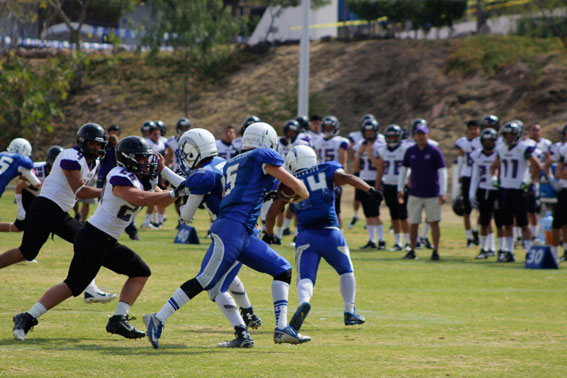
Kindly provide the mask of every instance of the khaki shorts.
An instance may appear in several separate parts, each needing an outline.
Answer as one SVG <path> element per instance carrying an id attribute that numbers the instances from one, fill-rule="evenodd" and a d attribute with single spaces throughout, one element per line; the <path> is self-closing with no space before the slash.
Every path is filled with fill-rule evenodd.
<path id="1" fill-rule="evenodd" d="M 435 222 L 441 220 L 441 207 L 438 201 L 438 197 L 430 197 L 426 198 L 422 197 L 418 197 L 410 195 L 407 203 L 408 215 L 410 224 L 417 224 L 421 223 L 421 216 L 423 209 L 425 209 L 426 215 L 426 223 Z"/>

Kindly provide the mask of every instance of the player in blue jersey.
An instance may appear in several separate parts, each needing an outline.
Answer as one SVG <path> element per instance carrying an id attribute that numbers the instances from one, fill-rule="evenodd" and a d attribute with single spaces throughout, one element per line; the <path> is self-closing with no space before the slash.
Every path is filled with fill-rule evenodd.
<path id="1" fill-rule="evenodd" d="M 296 244 L 296 268 L 298 276 L 297 287 L 299 306 L 289 325 L 298 331 L 301 327 L 303 322 L 310 310 L 309 302 L 312 296 L 318 268 L 321 257 L 325 259 L 336 271 L 340 277 L 340 289 L 344 304 L 344 319 L 345 325 L 364 324 L 365 318 L 357 313 L 354 304 L 356 286 L 352 263 L 350 258 L 348 245 L 340 229 L 334 206 L 335 198 L 333 187 L 348 184 L 367 193 L 372 198 L 379 203 L 382 199 L 382 193 L 355 176 L 344 172 L 343 167 L 335 162 L 328 162 L 317 165 L 317 156 L 311 148 L 304 146 L 296 146 L 290 150 L 286 158 L 286 169 L 306 184 L 309 192 L 309 199 L 291 205 L 296 215 L 299 231 Z M 266 241 L 273 230 L 275 216 L 285 202 L 283 198 L 276 198 L 268 213 L 266 226 L 268 234 Z"/>
<path id="2" fill-rule="evenodd" d="M 22 175 L 29 181 L 31 185 L 36 186 L 40 184 L 40 182 L 33 172 L 33 163 L 30 158 L 32 151 L 31 145 L 25 138 L 17 138 L 11 141 L 6 151 L 0 153 L 0 197 L 1 197 L 6 187 L 11 180 L 21 175 Z"/>
<path id="3" fill-rule="evenodd" d="M 228 161 L 223 168 L 224 190 L 225 194 L 220 205 L 218 217 L 211 227 L 212 243 L 203 259 L 200 271 L 195 278 L 190 279 L 180 287 L 158 313 L 146 317 L 148 337 L 153 347 L 158 348 L 158 341 L 161 336 L 163 324 L 175 311 L 204 290 L 212 289 L 241 262 L 257 271 L 271 275 L 274 279 L 272 283 L 272 292 L 276 324 L 273 338 L 275 343 L 287 343 L 296 344 L 310 341 L 309 337 L 303 336 L 289 326 L 287 320 L 287 305 L 289 286 L 291 279 L 291 264 L 256 236 L 255 228 L 265 193 L 272 188 L 274 179 L 278 179 L 293 190 L 297 195 L 298 200 L 306 199 L 309 195 L 304 184 L 282 168 L 284 160 L 275 150 L 277 143 L 277 135 L 272 126 L 262 122 L 256 122 L 247 127 L 243 136 L 243 152 Z"/>
<path id="4" fill-rule="evenodd" d="M 187 178 L 178 175 L 168 168 L 162 169 L 162 175 L 174 186 L 178 188 L 182 184 L 190 192 L 186 205 L 180 207 L 180 217 L 187 223 L 191 223 L 195 213 L 200 204 L 204 203 L 212 219 L 218 215 L 223 192 L 222 178 L 223 174 L 222 169 L 226 163 L 225 159 L 216 156 L 218 152 L 214 136 L 205 129 L 197 128 L 185 132 L 179 140 L 179 148 L 185 164 L 190 170 Z M 229 342 L 217 344 L 222 347 L 253 347 L 253 341 L 248 331 L 248 327 L 256 329 L 262 324 L 261 320 L 254 312 L 242 282 L 236 275 L 242 264 L 237 264 L 230 271 L 214 288 L 209 290 L 209 296 L 218 306 L 235 329 L 236 338 Z M 234 300 L 228 291 L 233 294 L 240 306 L 241 313 L 239 314 Z M 144 317 L 146 323 L 150 324 L 152 313 Z"/>

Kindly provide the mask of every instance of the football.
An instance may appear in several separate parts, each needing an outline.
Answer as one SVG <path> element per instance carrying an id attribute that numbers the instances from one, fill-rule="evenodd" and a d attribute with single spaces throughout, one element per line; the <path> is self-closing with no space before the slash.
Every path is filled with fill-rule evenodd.
<path id="1" fill-rule="evenodd" d="M 287 202 L 293 202 L 297 197 L 297 196 L 293 190 L 281 182 L 280 182 L 277 187 L 277 195 L 282 199 Z"/>

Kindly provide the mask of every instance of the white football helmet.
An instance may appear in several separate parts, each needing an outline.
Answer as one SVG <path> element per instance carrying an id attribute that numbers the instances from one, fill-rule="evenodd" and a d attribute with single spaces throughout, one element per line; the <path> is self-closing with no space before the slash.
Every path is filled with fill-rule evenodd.
<path id="1" fill-rule="evenodd" d="M 242 149 L 251 148 L 265 148 L 276 149 L 278 142 L 278 137 L 276 132 L 272 126 L 264 122 L 256 122 L 247 127 L 243 135 L 242 142 Z"/>
<path id="2" fill-rule="evenodd" d="M 193 169 L 200 162 L 204 159 L 209 157 L 216 156 L 218 151 L 217 152 L 216 140 L 212 133 L 207 130 L 200 128 L 196 128 L 187 131 L 181 136 L 178 143 L 179 147 L 178 148 L 181 156 L 184 160 L 188 168 Z"/>
<path id="3" fill-rule="evenodd" d="M 286 158 L 285 165 L 285 169 L 292 174 L 301 169 L 308 168 L 314 166 L 318 164 L 316 152 L 310 147 L 305 145 L 299 145 L 294 147 L 287 153 Z"/>
<path id="4" fill-rule="evenodd" d="M 11 141 L 7 149 L 8 152 L 15 153 L 23 155 L 27 157 L 30 157 L 32 153 L 32 147 L 30 143 L 30 142 L 23 138 L 16 138 Z"/>

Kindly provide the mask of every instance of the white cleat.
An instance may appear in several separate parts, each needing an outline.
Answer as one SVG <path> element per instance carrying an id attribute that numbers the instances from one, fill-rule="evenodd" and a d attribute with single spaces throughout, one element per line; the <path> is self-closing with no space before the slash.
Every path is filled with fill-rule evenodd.
<path id="1" fill-rule="evenodd" d="M 114 293 L 107 293 L 99 289 L 98 289 L 94 291 L 89 291 L 85 290 L 84 295 L 84 299 L 86 303 L 106 303 L 111 301 L 117 297 L 118 296 Z"/>

